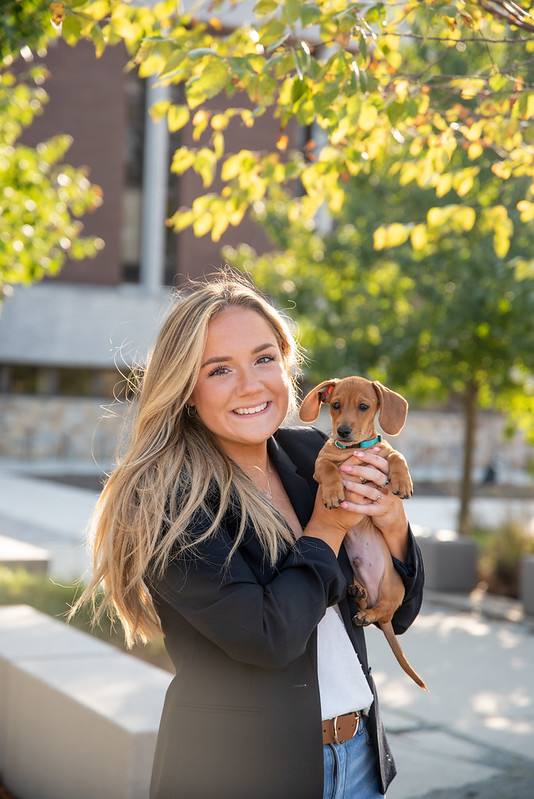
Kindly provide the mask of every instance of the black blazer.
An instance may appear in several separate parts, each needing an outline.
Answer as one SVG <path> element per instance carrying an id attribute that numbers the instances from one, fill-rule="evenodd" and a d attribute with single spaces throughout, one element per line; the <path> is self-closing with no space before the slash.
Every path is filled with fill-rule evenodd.
<path id="1" fill-rule="evenodd" d="M 179 559 L 170 563 L 163 579 L 150 581 L 151 591 L 164 630 L 167 649 L 177 672 L 168 690 L 158 736 L 150 795 L 154 799 L 322 799 L 323 771 L 321 716 L 316 660 L 316 627 L 328 606 L 338 603 L 344 622 L 374 693 L 363 632 L 350 621 L 356 609 L 347 595 L 347 585 L 352 582 L 351 568 L 343 548 L 338 559 L 324 541 L 304 536 L 271 567 L 265 561 L 252 528 L 226 568 L 225 561 L 237 529 L 236 512 L 228 512 L 218 534 L 201 547 L 199 556 L 186 563 Z M 269 442 L 269 452 L 303 528 L 311 516 L 317 487 L 313 479 L 315 457 L 325 441 L 323 434 L 312 428 L 281 428 Z M 408 564 L 395 563 L 406 585 L 405 601 L 393 619 L 396 632 L 401 634 L 418 614 L 422 597 L 423 573 L 420 552 L 412 536 Z M 375 692 L 369 723 L 383 793 L 395 775 L 395 766 L 381 725 Z"/>

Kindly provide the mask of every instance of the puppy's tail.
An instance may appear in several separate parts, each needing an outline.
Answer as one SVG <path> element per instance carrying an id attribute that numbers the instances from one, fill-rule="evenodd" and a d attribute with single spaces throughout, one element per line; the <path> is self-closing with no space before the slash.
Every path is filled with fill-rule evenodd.
<path id="1" fill-rule="evenodd" d="M 402 668 L 414 681 L 418 686 L 427 691 L 429 691 L 424 681 L 411 666 L 405 656 L 394 632 L 391 622 L 382 622 L 379 625 L 398 662 Z"/>

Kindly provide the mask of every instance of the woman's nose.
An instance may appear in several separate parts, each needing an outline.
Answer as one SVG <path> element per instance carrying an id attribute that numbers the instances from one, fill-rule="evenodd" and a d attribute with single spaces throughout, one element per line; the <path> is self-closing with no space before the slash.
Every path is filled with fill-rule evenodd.
<path id="1" fill-rule="evenodd" d="M 238 392 L 242 394 L 250 394 L 258 391 L 261 387 L 261 383 L 257 375 L 253 369 L 244 369 L 240 371 L 238 386 Z"/>

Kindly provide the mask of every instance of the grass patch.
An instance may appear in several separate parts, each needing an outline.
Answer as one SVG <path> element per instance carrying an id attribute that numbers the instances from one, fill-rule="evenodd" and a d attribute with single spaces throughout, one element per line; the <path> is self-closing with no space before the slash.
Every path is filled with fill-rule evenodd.
<path id="1" fill-rule="evenodd" d="M 69 610 L 83 590 L 83 586 L 79 583 L 69 585 L 62 584 L 46 576 L 29 573 L 23 569 L 0 568 L 0 605 L 28 605 L 61 621 L 66 623 Z M 130 650 L 126 649 L 122 630 L 119 624 L 115 624 L 105 615 L 98 626 L 92 627 L 90 605 L 83 606 L 69 624 L 148 662 L 152 663 L 170 671 L 174 671 L 165 649 L 162 638 L 155 640 L 144 646 L 139 645 Z"/>

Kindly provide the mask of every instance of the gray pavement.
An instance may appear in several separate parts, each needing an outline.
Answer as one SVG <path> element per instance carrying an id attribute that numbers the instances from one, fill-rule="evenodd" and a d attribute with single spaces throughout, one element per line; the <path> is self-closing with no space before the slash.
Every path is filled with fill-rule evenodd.
<path id="1" fill-rule="evenodd" d="M 465 596 L 427 592 L 420 617 L 401 641 L 406 656 L 429 685 L 429 693 L 422 691 L 400 670 L 381 632 L 374 628 L 368 631 L 369 650 L 383 714 L 399 773 L 387 796 L 393 799 L 534 799 L 534 618 L 524 617 L 519 603 L 480 595 Z M 0 462 L 0 534 L 47 549 L 51 555 L 50 576 L 73 580 L 90 569 L 84 536 L 98 493 L 39 479 L 33 466 Z M 407 509 L 412 523 L 434 529 L 453 528 L 458 502 L 450 497 L 413 497 Z M 534 521 L 534 502 L 518 501 L 505 502 L 493 499 L 476 500 L 475 513 L 493 519 L 510 514 Z M 91 464 L 40 464 L 43 473 L 95 470 Z"/>

